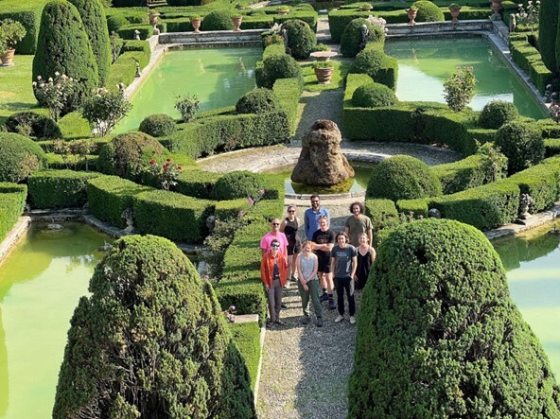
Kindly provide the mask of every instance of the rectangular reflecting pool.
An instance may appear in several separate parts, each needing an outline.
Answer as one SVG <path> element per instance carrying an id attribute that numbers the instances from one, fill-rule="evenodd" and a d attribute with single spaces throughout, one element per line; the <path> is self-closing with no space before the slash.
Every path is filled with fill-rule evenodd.
<path id="1" fill-rule="evenodd" d="M 550 233 L 551 227 L 549 226 L 526 235 L 492 242 L 498 252 L 507 271 L 507 275 L 510 292 L 515 303 L 521 312 L 523 317 L 540 341 L 548 357 L 558 383 L 560 379 L 560 329 L 557 322 L 560 318 L 560 234 Z M 560 222 L 555 226 L 560 229 Z"/>
<path id="2" fill-rule="evenodd" d="M 17 247 L 0 266 L 0 419 L 46 418 L 51 417 L 59 371 L 70 326 L 69 322 L 81 296 L 86 295 L 89 282 L 95 266 L 104 254 L 99 249 L 108 238 L 88 226 L 77 223 L 68 223 L 59 231 L 47 230 L 45 225 L 34 225 Z"/>
<path id="3" fill-rule="evenodd" d="M 221 48 L 217 49 L 183 50 L 169 50 L 132 97 L 133 108 L 125 118 L 119 122 L 114 132 L 119 133 L 138 129 L 140 123 L 148 115 L 159 113 L 165 113 L 179 119 L 180 115 L 174 107 L 178 96 L 197 94 L 200 104 L 200 111 L 206 111 L 227 106 L 234 105 L 241 96 L 255 87 L 255 81 L 254 72 L 257 61 L 262 58 L 262 48 Z"/>
<path id="4" fill-rule="evenodd" d="M 398 60 L 399 66 L 396 92 L 399 99 L 407 101 L 431 101 L 445 103 L 443 82 L 453 74 L 457 66 L 473 65 L 477 83 L 475 94 L 469 106 L 475 110 L 481 110 L 487 102 L 494 100 L 501 100 L 514 103 L 521 115 L 538 119 L 548 117 L 540 107 L 536 100 L 526 89 L 501 56 L 494 51 L 489 41 L 481 37 L 462 38 L 387 40 L 384 51 Z"/>

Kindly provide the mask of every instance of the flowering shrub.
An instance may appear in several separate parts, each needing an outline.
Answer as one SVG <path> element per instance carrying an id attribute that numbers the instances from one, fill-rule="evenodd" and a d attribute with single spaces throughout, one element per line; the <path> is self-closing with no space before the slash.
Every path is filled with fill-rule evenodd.
<path id="1" fill-rule="evenodd" d="M 458 66 L 455 73 L 450 78 L 444 82 L 445 99 L 450 109 L 456 112 L 458 112 L 464 109 L 472 98 L 474 94 L 474 89 L 476 84 L 476 80 L 472 66 Z"/>
<path id="2" fill-rule="evenodd" d="M 171 159 L 167 159 L 161 166 L 155 159 L 151 159 L 149 165 L 148 172 L 152 174 L 156 178 L 162 189 L 166 190 L 170 190 L 177 185 L 177 179 L 180 174 L 183 170 L 181 166 L 173 163 Z"/>
<path id="3" fill-rule="evenodd" d="M 196 94 L 192 95 L 179 96 L 176 101 L 175 108 L 179 111 L 184 122 L 189 122 L 195 118 L 195 116 L 199 109 L 200 102 Z"/>
<path id="4" fill-rule="evenodd" d="M 41 75 L 37 76 L 37 80 L 32 83 L 34 93 L 40 103 L 44 104 L 49 110 L 50 117 L 57 122 L 60 116 L 74 108 L 76 98 L 77 86 L 74 79 L 58 72 L 55 72 L 55 78 L 50 77 L 45 81 Z"/>
<path id="5" fill-rule="evenodd" d="M 96 93 L 86 100 L 83 107 L 82 114 L 89 123 L 92 129 L 96 129 L 100 136 L 105 136 L 126 113 L 130 110 L 132 106 L 124 96 L 122 91 L 110 92 L 105 88 L 97 89 Z"/>
<path id="6" fill-rule="evenodd" d="M 530 29 L 533 33 L 538 27 L 539 21 L 540 5 L 540 1 L 533 2 L 531 0 L 527 2 L 526 8 L 522 3 L 518 4 L 518 11 L 515 15 L 517 25 L 523 25 Z"/>

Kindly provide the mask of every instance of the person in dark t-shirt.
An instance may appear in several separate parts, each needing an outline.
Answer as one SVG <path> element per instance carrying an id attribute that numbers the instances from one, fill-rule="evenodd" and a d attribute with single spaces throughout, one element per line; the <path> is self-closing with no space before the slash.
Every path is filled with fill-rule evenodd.
<path id="1" fill-rule="evenodd" d="M 348 243 L 349 239 L 347 233 L 341 232 L 336 235 L 336 244 L 331 251 L 331 270 L 334 274 L 334 281 L 337 293 L 337 304 L 339 314 L 334 322 L 341 322 L 344 318 L 345 305 L 344 304 L 344 294 L 346 290 L 349 308 L 350 324 L 356 324 L 355 313 L 354 283 L 357 266 L 357 251 L 355 247 Z"/>
<path id="2" fill-rule="evenodd" d="M 318 258 L 318 274 L 323 291 L 323 294 L 320 299 L 322 301 L 328 301 L 329 309 L 334 310 L 336 307 L 333 296 L 334 283 L 333 282 L 330 266 L 330 253 L 335 241 L 335 234 L 329 227 L 329 221 L 327 217 L 319 217 L 319 229 L 313 233 L 312 240 L 315 244 L 313 249 Z"/>

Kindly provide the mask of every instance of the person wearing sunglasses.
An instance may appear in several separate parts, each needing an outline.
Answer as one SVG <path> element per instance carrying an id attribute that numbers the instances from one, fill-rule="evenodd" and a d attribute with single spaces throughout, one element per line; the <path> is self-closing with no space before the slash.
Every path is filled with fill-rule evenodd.
<path id="1" fill-rule="evenodd" d="M 280 320 L 280 316 L 282 296 L 282 291 L 283 287 L 287 281 L 287 262 L 286 255 L 280 252 L 281 245 L 278 240 L 272 240 L 269 248 L 262 258 L 260 270 L 262 282 L 267 295 L 269 312 L 269 324 L 283 325 L 284 323 Z"/>
<path id="2" fill-rule="evenodd" d="M 260 242 L 260 246 L 262 255 L 266 254 L 270 247 L 273 240 L 279 241 L 280 245 L 279 251 L 287 257 L 288 240 L 285 234 L 280 231 L 281 221 L 277 218 L 273 218 L 270 223 L 271 230 L 263 236 Z"/>
<path id="3" fill-rule="evenodd" d="M 293 204 L 287 207 L 287 215 L 283 220 L 280 226 L 280 231 L 286 235 L 288 242 L 287 250 L 289 278 L 293 281 L 297 281 L 296 276 L 297 269 L 296 271 L 295 261 L 298 251 L 298 230 L 301 223 L 300 219 L 296 216 L 296 208 Z"/>

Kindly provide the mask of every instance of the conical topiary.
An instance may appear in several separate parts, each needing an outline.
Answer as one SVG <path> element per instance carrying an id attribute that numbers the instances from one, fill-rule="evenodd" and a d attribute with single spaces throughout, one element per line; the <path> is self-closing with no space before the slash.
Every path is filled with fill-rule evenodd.
<path id="1" fill-rule="evenodd" d="M 99 80 L 97 66 L 90 42 L 79 13 L 75 6 L 65 0 L 52 0 L 43 7 L 36 54 L 33 61 L 32 76 L 35 81 L 39 75 L 45 80 L 51 77 L 55 78 L 55 72 L 69 76 L 76 80 L 78 84 L 77 98 L 82 98 L 91 93 L 92 89 L 98 86 Z"/>
<path id="2" fill-rule="evenodd" d="M 402 225 L 391 232 L 381 244 L 362 298 L 362 308 L 359 314 L 354 368 L 349 385 L 349 418 L 374 418 L 556 418 L 560 417 L 560 403 L 559 390 L 542 347 L 511 300 L 503 267 L 497 254 L 483 234 L 471 226 L 448 220 L 424 220 Z"/>
<path id="3" fill-rule="evenodd" d="M 558 73 L 558 59 L 557 44 L 559 11 L 559 5 L 558 0 L 541 0 L 539 15 L 539 35 L 538 39 L 539 49 L 543 62 L 547 68 L 549 70 L 554 73 Z"/>
<path id="4" fill-rule="evenodd" d="M 199 278 L 195 269 L 186 256 L 171 242 L 161 237 L 149 236 L 128 236 L 118 241 L 97 267 L 90 283 L 91 296 L 81 299 L 72 319 L 63 363 L 61 368 L 53 413 L 53 418 L 85 417 L 114 418 L 256 418 L 247 370 L 237 349 L 232 341 L 211 285 Z"/>

